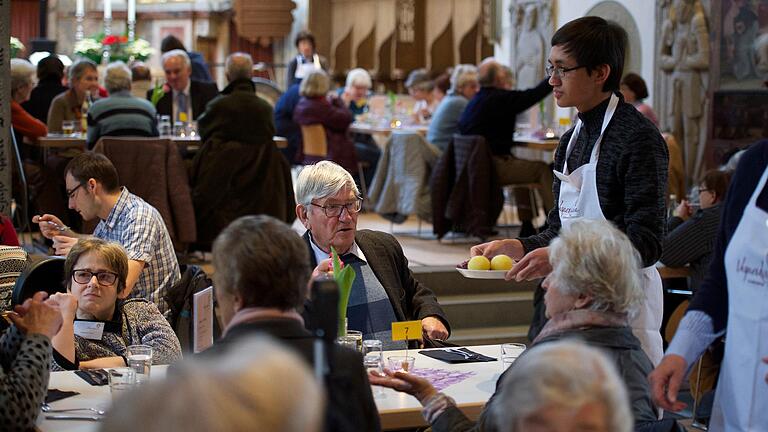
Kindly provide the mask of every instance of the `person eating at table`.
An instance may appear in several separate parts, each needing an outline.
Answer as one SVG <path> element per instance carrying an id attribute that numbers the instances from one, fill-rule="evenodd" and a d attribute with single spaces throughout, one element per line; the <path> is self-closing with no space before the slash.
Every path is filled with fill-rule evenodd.
<path id="1" fill-rule="evenodd" d="M 125 187 L 120 187 L 117 170 L 108 158 L 101 154 L 86 152 L 78 155 L 69 162 L 65 170 L 66 193 L 69 199 L 69 207 L 77 211 L 86 221 L 98 218 L 99 222 L 92 236 L 119 243 L 127 251 L 129 258 L 126 289 L 118 291 L 121 298 L 145 298 L 156 304 L 161 313 L 171 313 L 164 295 L 181 277 L 178 263 L 170 236 L 161 215 L 156 209 L 139 197 L 130 193 Z M 52 240 L 56 255 L 66 256 L 77 241 L 82 236 L 63 224 L 57 216 L 50 214 L 34 215 L 32 222 L 38 224 L 42 235 Z"/>
<path id="2" fill-rule="evenodd" d="M 576 107 L 579 118 L 574 128 L 563 135 L 555 155 L 554 207 L 548 216 L 548 228 L 536 235 L 524 238 L 498 240 L 475 246 L 471 249 L 471 256 L 482 255 L 490 258 L 503 253 L 519 261 L 506 275 L 506 279 L 529 280 L 545 277 L 551 270 L 548 245 L 565 228 L 577 221 L 587 219 L 608 220 L 627 235 L 640 254 L 643 264 L 643 292 L 645 300 L 632 323 L 632 328 L 650 359 L 657 365 L 662 355 L 662 341 L 660 331 L 663 310 L 661 278 L 654 265 L 661 255 L 665 223 L 665 199 L 668 171 L 668 149 L 657 128 L 630 104 L 623 101 L 619 89 L 627 41 L 626 32 L 616 24 L 599 17 L 589 16 L 571 21 L 556 31 L 552 38 L 547 70 L 557 104 L 561 107 Z M 534 301 L 540 313 L 543 291 L 537 290 Z M 535 317 L 529 337 L 534 338 L 540 325 Z"/>
<path id="3" fill-rule="evenodd" d="M 65 261 L 64 270 L 66 293 L 57 293 L 50 296 L 48 302 L 58 308 L 64 321 L 62 327 L 52 339 L 54 351 L 54 370 L 117 367 L 126 365 L 127 347 L 131 345 L 147 345 L 152 347 L 152 364 L 170 364 L 181 358 L 181 348 L 174 331 L 155 305 L 144 299 L 121 299 L 118 295 L 126 290 L 126 279 L 128 275 L 128 257 L 120 245 L 96 238 L 82 238 L 73 246 Z"/>
<path id="4" fill-rule="evenodd" d="M 384 349 L 405 349 L 405 341 L 391 341 L 391 323 L 397 321 L 420 320 L 424 337 L 434 340 L 446 340 L 450 334 L 448 320 L 434 293 L 414 277 L 401 247 L 394 237 L 386 233 L 369 230 L 357 230 L 358 214 L 362 207 L 362 197 L 350 173 L 333 162 L 325 161 L 304 168 L 299 175 L 296 184 L 296 215 L 307 231 L 303 234 L 316 275 L 329 272 L 331 268 L 331 246 L 335 249 L 344 263 L 355 270 L 356 276 L 352 287 L 347 310 L 348 325 L 349 329 L 362 331 L 364 339 L 382 339 Z"/>
<path id="5" fill-rule="evenodd" d="M 565 229 L 550 247 L 549 257 L 553 270 L 544 281 L 546 314 L 550 320 L 533 342 L 534 349 L 567 339 L 579 339 L 589 346 L 602 350 L 616 367 L 620 377 L 629 392 L 632 413 L 637 427 L 655 421 L 656 414 L 646 377 L 653 367 L 629 326 L 629 318 L 642 301 L 641 281 L 642 273 L 639 255 L 626 235 L 606 221 L 585 221 L 577 222 Z M 486 405 L 476 425 L 472 425 L 456 407 L 454 402 L 444 394 L 438 394 L 426 380 L 412 375 L 391 372 L 385 377 L 368 377 L 372 383 L 387 386 L 416 396 L 423 405 L 434 431 L 456 431 L 469 430 L 473 427 L 485 431 L 504 430 L 493 427 L 493 411 L 503 409 L 505 385 L 515 386 L 510 376 L 520 376 L 516 362 L 498 380 L 496 391 Z"/>
<path id="6" fill-rule="evenodd" d="M 478 78 L 477 69 L 474 65 L 466 64 L 459 64 L 453 70 L 450 80 L 450 87 L 445 98 L 440 102 L 435 111 L 426 136 L 428 142 L 438 148 L 441 152 L 445 151 L 454 134 L 458 132 L 458 124 L 461 116 L 468 103 L 480 89 Z"/>
<path id="7" fill-rule="evenodd" d="M 51 355 L 51 340 L 61 327 L 62 317 L 58 310 L 52 305 L 45 301 L 48 294 L 44 292 L 37 292 L 22 304 L 15 307 L 15 312 L 8 314 L 7 318 L 13 323 L 0 337 L 0 424 L 6 431 L 22 431 L 33 430 L 36 419 L 40 411 L 41 404 L 45 402 L 50 373 Z"/>
<path id="8" fill-rule="evenodd" d="M 430 79 L 428 72 L 424 69 L 416 69 L 409 74 L 404 84 L 407 89 L 409 94 L 416 102 L 413 107 L 412 119 L 414 123 L 419 123 L 423 124 L 428 123 L 437 107 L 438 102 L 434 96 L 433 91 L 435 86 L 434 81 Z"/>
<path id="9" fill-rule="evenodd" d="M 236 350 L 246 340 L 256 334 L 269 335 L 278 339 L 301 356 L 308 365 L 313 366 L 316 362 L 313 336 L 306 328 L 300 311 L 308 294 L 308 283 L 311 271 L 308 249 L 299 235 L 288 225 L 268 215 L 248 215 L 235 220 L 219 234 L 213 244 L 214 286 L 222 320 L 225 326 L 222 338 L 201 355 L 205 357 L 221 358 Z M 378 415 L 360 355 L 353 351 L 334 344 L 329 354 L 329 369 L 323 380 L 326 387 L 327 403 L 324 431 L 380 431 Z"/>
<path id="10" fill-rule="evenodd" d="M 359 68 L 350 70 L 347 76 L 345 86 L 338 91 L 339 96 L 347 105 L 350 111 L 355 119 L 368 112 L 368 100 L 372 82 L 370 75 L 365 69 Z M 363 173 L 366 185 L 371 185 L 376 171 L 378 162 L 381 156 L 381 150 L 370 134 L 358 133 L 352 133 L 351 136 L 354 143 L 355 151 L 358 161 L 363 163 Z"/>

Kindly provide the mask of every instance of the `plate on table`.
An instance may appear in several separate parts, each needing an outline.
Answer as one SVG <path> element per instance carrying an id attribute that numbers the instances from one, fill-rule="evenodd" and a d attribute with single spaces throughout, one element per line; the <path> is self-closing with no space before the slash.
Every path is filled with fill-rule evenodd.
<path id="1" fill-rule="evenodd" d="M 456 270 L 460 272 L 464 277 L 472 279 L 499 279 L 503 280 L 508 270 L 472 270 L 460 268 L 457 267 Z"/>

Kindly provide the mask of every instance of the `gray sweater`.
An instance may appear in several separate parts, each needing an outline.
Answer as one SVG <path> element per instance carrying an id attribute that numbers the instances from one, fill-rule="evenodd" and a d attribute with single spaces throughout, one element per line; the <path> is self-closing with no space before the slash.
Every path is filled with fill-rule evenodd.
<path id="1" fill-rule="evenodd" d="M 667 147 L 658 129 L 633 106 L 625 102 L 619 93 L 621 100 L 603 138 L 597 165 L 597 188 L 601 209 L 605 217 L 627 235 L 641 256 L 644 266 L 653 265 L 661 256 L 665 227 L 665 199 L 668 175 L 668 152 Z M 584 123 L 568 160 L 570 172 L 589 162 L 591 152 L 598 137 L 609 98 L 586 113 L 579 113 L 579 117 Z M 560 180 L 555 177 L 553 185 L 555 207 L 548 214 L 548 228 L 537 235 L 520 239 L 526 252 L 546 246 L 558 235 L 561 227 L 558 208 Z M 554 169 L 563 172 L 567 145 L 572 133 L 572 129 L 562 136 L 555 156 Z"/>
<path id="2" fill-rule="evenodd" d="M 119 325 L 120 333 L 110 332 L 105 329 L 101 340 L 91 340 L 75 335 L 75 353 L 77 362 L 87 361 L 99 358 L 119 356 L 125 356 L 127 347 L 131 345 L 142 344 L 152 346 L 152 364 L 170 364 L 182 358 L 181 348 L 177 337 L 167 320 L 160 313 L 156 305 L 144 299 L 128 299 L 119 302 L 112 321 Z M 53 370 L 62 370 L 77 368 L 59 354 L 54 352 Z"/>
<path id="3" fill-rule="evenodd" d="M 452 135 L 459 132 L 458 126 L 459 120 L 464 110 L 469 102 L 464 96 L 455 94 L 448 94 L 440 103 L 437 107 L 430 123 L 427 135 L 427 141 L 437 147 L 444 152 L 452 138 Z"/>

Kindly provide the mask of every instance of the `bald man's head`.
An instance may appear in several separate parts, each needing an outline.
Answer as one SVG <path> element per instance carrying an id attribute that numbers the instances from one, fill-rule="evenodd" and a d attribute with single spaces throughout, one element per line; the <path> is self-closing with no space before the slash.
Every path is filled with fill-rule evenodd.
<path id="1" fill-rule="evenodd" d="M 252 77 L 253 62 L 252 58 L 249 54 L 241 52 L 237 52 L 227 56 L 225 67 L 227 80 L 230 82 L 240 79 L 246 79 L 250 80 Z"/>
<path id="2" fill-rule="evenodd" d="M 481 63 L 478 69 L 478 80 L 481 86 L 486 87 L 490 87 L 505 88 L 507 84 L 506 71 L 503 65 L 494 60 L 487 59 Z"/>

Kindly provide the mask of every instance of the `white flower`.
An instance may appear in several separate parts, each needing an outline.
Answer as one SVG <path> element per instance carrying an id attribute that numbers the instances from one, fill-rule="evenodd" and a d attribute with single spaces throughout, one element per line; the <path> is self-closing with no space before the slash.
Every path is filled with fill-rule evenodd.
<path id="1" fill-rule="evenodd" d="M 11 36 L 10 39 L 10 47 L 15 50 L 24 50 L 25 47 L 19 39 L 15 37 Z"/>

